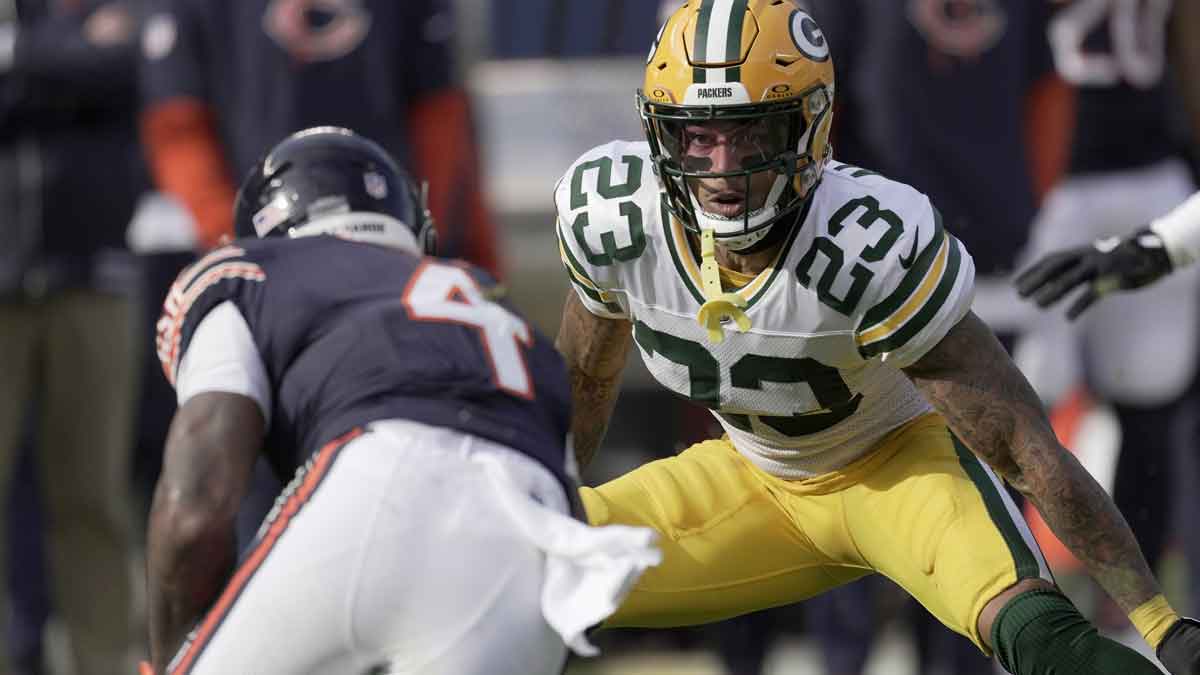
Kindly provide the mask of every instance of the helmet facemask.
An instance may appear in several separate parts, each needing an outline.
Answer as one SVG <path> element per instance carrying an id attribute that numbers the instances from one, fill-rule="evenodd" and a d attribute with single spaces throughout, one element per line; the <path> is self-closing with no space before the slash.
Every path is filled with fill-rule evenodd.
<path id="1" fill-rule="evenodd" d="M 730 250 L 745 252 L 764 240 L 773 225 L 801 208 L 817 181 L 826 156 L 813 157 L 813 137 L 829 113 L 830 92 L 821 84 L 793 98 L 782 101 L 726 106 L 686 106 L 650 101 L 639 91 L 638 101 L 654 164 L 674 216 L 693 232 L 712 230 L 716 241 Z M 724 179 L 731 193 L 742 193 L 740 214 L 722 214 L 703 208 L 696 191 L 715 191 L 706 181 Z M 728 152 L 733 152 L 736 168 L 714 172 L 710 153 L 717 150 L 703 132 L 710 127 L 720 128 L 716 136 L 727 136 Z M 774 174 L 769 183 L 761 179 L 764 173 Z"/>

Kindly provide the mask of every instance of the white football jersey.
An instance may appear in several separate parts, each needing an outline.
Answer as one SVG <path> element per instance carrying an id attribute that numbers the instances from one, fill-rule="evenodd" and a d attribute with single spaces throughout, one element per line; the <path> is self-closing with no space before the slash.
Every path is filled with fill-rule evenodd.
<path id="1" fill-rule="evenodd" d="M 928 198 L 911 187 L 832 160 L 773 264 L 736 292 L 747 301 L 748 332 L 727 323 L 722 341 L 714 344 L 696 317 L 704 301 L 698 254 L 678 220 L 672 217 L 654 174 L 647 144 L 616 141 L 587 152 L 564 174 L 555 191 L 560 252 L 573 286 L 586 307 L 599 316 L 632 320 L 635 339 L 649 372 L 666 388 L 712 410 L 740 452 L 770 473 L 787 478 L 801 478 L 835 470 L 862 456 L 890 431 L 932 408 L 900 369 L 917 361 L 968 313 L 973 297 L 974 266 L 963 245 L 947 232 Z"/>

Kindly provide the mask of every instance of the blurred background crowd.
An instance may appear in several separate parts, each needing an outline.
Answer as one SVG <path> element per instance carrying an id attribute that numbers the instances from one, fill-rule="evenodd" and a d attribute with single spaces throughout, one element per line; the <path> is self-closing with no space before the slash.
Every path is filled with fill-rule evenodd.
<path id="1" fill-rule="evenodd" d="M 292 131 L 319 124 L 345 125 L 382 143 L 429 185 L 442 254 L 482 264 L 506 282 L 516 303 L 551 336 L 567 289 L 552 233 L 554 181 L 582 151 L 609 140 L 642 138 L 633 96 L 661 18 L 683 0 L 158 0 L 0 0 L 0 559 L 0 670 L 18 675 L 127 674 L 144 650 L 141 550 L 146 512 L 175 402 L 155 357 L 154 329 L 168 285 L 183 266 L 230 234 L 237 182 L 262 152 Z M 1178 608 L 1200 611 L 1200 542 L 1192 524 L 1200 485 L 1200 398 L 1196 398 L 1200 277 L 1185 273 L 1128 303 L 1112 303 L 1077 325 L 1017 301 L 1009 277 L 1040 252 L 1130 230 L 1167 211 L 1195 189 L 1200 121 L 1200 0 L 806 0 L 831 43 L 838 77 L 834 145 L 837 158 L 913 184 L 929 195 L 975 258 L 980 280 L 975 310 L 1001 336 L 1042 395 L 1061 436 L 1114 495 Z M 993 670 L 968 642 L 939 626 L 886 580 L 871 578 L 803 604 L 696 629 L 601 632 L 602 658 L 570 665 L 573 675 L 797 675 L 973 675 Z M 594 484 L 716 433 L 716 422 L 653 384 L 634 358 L 606 442 L 585 480 Z M 1122 615 L 1101 598 L 1042 526 L 1043 544 L 1062 586 L 1107 632 L 1140 643 Z M 262 471 L 259 510 L 246 509 L 247 537 L 276 489 Z"/>

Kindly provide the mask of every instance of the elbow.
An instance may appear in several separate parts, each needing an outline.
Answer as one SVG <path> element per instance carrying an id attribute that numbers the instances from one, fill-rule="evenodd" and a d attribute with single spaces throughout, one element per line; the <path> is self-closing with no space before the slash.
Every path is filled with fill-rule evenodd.
<path id="1" fill-rule="evenodd" d="M 159 542 L 176 551 L 191 551 L 208 547 L 210 542 L 220 542 L 232 536 L 236 514 L 236 504 L 209 495 L 199 496 L 182 486 L 160 483 L 155 494 L 151 512 L 151 528 Z"/>
<path id="2" fill-rule="evenodd" d="M 180 545 L 188 545 L 217 533 L 224 533 L 232 530 L 252 465 L 252 458 L 234 457 L 227 450 L 238 446 L 239 427 L 219 415 L 205 416 L 178 416 L 171 429 L 167 447 L 167 460 L 155 490 L 152 506 L 152 519 L 165 539 L 174 541 Z"/>

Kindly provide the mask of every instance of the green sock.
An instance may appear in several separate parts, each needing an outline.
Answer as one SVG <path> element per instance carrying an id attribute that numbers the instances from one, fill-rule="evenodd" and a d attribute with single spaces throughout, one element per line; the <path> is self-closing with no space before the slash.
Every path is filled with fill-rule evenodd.
<path id="1" fill-rule="evenodd" d="M 992 642 L 997 657 L 1006 670 L 1014 675 L 1161 675 L 1161 671 L 1148 660 L 1133 650 L 1100 635 L 1061 592 L 1046 590 L 1034 590 L 1015 596 L 999 613 L 993 625 Z"/>

